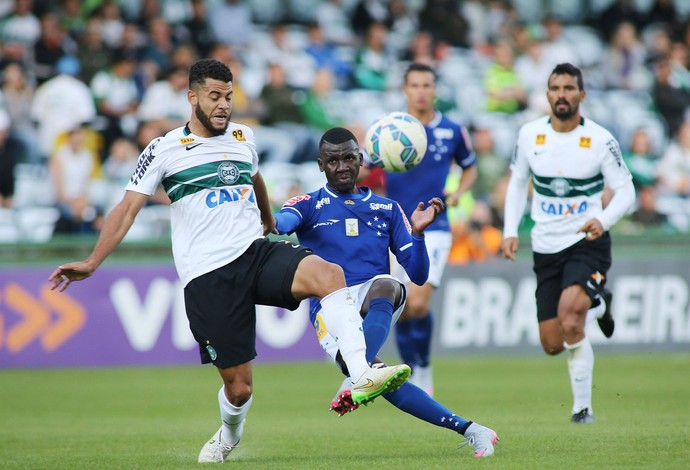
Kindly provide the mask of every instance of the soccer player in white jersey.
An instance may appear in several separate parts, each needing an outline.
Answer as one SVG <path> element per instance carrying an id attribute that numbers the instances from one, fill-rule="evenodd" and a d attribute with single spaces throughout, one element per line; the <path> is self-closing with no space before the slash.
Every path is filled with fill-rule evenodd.
<path id="1" fill-rule="evenodd" d="M 450 206 L 456 206 L 462 194 L 471 188 L 477 176 L 476 160 L 469 135 L 463 127 L 444 116 L 434 108 L 436 93 L 436 76 L 434 70 L 426 64 L 413 63 L 406 69 L 403 90 L 407 100 L 407 112 L 418 119 L 424 126 L 427 134 L 428 144 L 425 156 L 417 166 L 404 173 L 386 173 L 386 195 L 399 202 L 406 215 L 410 217 L 418 202 L 436 197 L 442 198 Z M 403 361 L 412 367 L 411 381 L 433 395 L 433 383 L 430 353 L 433 329 L 433 316 L 430 310 L 430 304 L 433 293 L 440 284 L 452 243 L 448 217 L 444 211 L 426 231 L 426 243 L 431 264 L 428 281 L 420 286 L 409 283 L 404 270 L 397 266 L 393 273 L 408 284 L 408 299 L 405 310 L 396 326 L 396 342 Z M 447 194 L 444 187 L 454 161 L 463 170 L 457 191 Z"/>
<path id="2" fill-rule="evenodd" d="M 334 128 L 325 132 L 320 142 L 318 164 L 328 183 L 319 190 L 288 200 L 276 216 L 276 228 L 279 233 L 295 233 L 299 241 L 327 260 L 342 266 L 347 283 L 363 318 L 363 326 L 367 347 L 367 361 L 382 365 L 377 354 L 405 305 L 406 286 L 390 274 L 389 248 L 415 285 L 425 284 L 429 271 L 429 260 L 425 245 L 425 230 L 445 208 L 441 198 L 432 198 L 424 210 L 424 202 L 419 201 L 409 220 L 396 201 L 373 194 L 369 188 L 355 186 L 363 160 L 356 138 L 348 129 Z M 381 395 L 399 409 L 434 425 L 446 428 L 464 436 L 473 449 L 475 457 L 487 457 L 493 454 L 498 437 L 493 430 L 464 419 L 437 402 L 421 389 L 410 383 L 405 383 L 398 390 Z M 322 306 L 317 299 L 311 299 L 310 317 L 323 348 L 347 376 L 348 370 L 341 357 L 336 342 L 321 318 Z M 351 381 L 346 377 L 331 404 L 331 409 L 342 416 L 358 407 L 351 401 Z"/>
<path id="3" fill-rule="evenodd" d="M 222 425 L 200 452 L 198 462 L 223 462 L 241 439 L 246 416 L 252 401 L 252 361 L 255 356 L 255 304 L 295 309 L 301 300 L 314 297 L 319 298 L 323 307 L 323 321 L 338 339 L 338 346 L 355 382 L 352 386 L 353 400 L 361 404 L 400 386 L 409 377 L 410 369 L 407 365 L 373 368 L 367 363 L 361 317 L 346 285 L 342 268 L 315 255 L 312 251 L 298 245 L 269 241 L 264 235 L 274 229 L 275 220 L 271 212 L 266 188 L 258 168 L 258 159 L 252 132 L 248 127 L 231 122 L 233 88 L 231 71 L 221 61 L 201 59 L 190 68 L 188 98 L 192 111 L 189 123 L 153 140 L 142 153 L 122 200 L 108 215 L 96 245 L 87 260 L 61 265 L 51 274 L 52 288 L 63 291 L 70 283 L 88 278 L 124 238 L 139 211 L 159 184 L 163 184 L 171 201 L 173 255 L 176 268 L 184 286 L 185 307 L 191 330 L 198 343 L 202 363 L 214 363 L 223 381 L 218 396 Z"/>
<path id="4" fill-rule="evenodd" d="M 605 287 L 607 271 L 611 264 L 611 239 L 608 231 L 629 209 L 636 199 L 631 176 L 623 161 L 618 143 L 607 130 L 580 114 L 579 106 L 585 95 L 582 74 L 578 68 L 568 63 L 556 65 L 548 80 L 547 98 L 551 107 L 552 114 L 525 124 L 520 130 L 511 165 L 512 171 L 506 197 L 504 235 L 502 251 L 504 257 L 514 260 L 518 249 L 518 226 L 523 216 L 530 177 L 533 185 L 531 215 L 535 223 L 531 233 L 534 268 L 537 279 L 536 296 L 540 338 L 544 351 L 552 356 L 565 350 L 573 395 L 572 421 L 576 423 L 593 423 L 592 388 L 594 353 L 584 329 L 588 318 L 597 318 L 603 333 L 609 338 L 613 333 L 614 325 L 610 307 L 611 297 Z M 602 208 L 602 194 L 605 184 L 615 192 L 606 208 Z"/>

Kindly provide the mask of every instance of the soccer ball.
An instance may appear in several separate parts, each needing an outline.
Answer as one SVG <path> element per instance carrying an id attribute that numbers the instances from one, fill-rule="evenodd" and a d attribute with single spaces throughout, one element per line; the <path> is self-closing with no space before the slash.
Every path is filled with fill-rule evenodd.
<path id="1" fill-rule="evenodd" d="M 424 126 L 414 117 L 407 113 L 401 112 L 393 112 L 380 116 L 369 128 L 365 136 L 365 148 L 373 164 L 389 172 L 405 172 L 419 164 L 425 155 L 427 144 L 427 136 Z"/>

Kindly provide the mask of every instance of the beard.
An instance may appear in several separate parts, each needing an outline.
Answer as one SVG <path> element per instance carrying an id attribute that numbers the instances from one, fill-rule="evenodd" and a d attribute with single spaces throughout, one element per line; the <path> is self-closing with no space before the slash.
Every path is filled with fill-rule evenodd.
<path id="1" fill-rule="evenodd" d="M 574 116 L 578 112 L 578 107 L 572 107 L 569 102 L 564 101 L 556 102 L 552 108 L 553 115 L 558 119 L 561 120 L 567 120 Z M 567 105 L 567 109 L 558 112 L 558 105 L 563 104 Z"/>
<path id="2" fill-rule="evenodd" d="M 219 129 L 219 128 L 214 127 L 209 116 L 203 112 L 200 106 L 195 107 L 195 115 L 200 122 L 209 133 L 213 136 L 217 136 L 224 135 L 228 127 L 231 116 L 231 112 L 223 127 Z"/>

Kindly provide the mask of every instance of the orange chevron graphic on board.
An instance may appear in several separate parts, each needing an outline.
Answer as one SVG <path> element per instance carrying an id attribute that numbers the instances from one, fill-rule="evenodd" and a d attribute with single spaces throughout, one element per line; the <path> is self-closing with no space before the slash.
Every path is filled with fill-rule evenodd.
<path id="1" fill-rule="evenodd" d="M 4 294 L 4 304 L 22 317 L 22 321 L 8 329 L 8 322 L 0 316 L 0 347 L 5 346 L 10 353 L 18 353 L 28 346 L 34 340 L 40 338 L 41 345 L 44 351 L 51 352 L 57 349 L 82 328 L 86 320 L 86 314 L 84 308 L 68 295 L 50 290 L 48 283 L 41 288 L 40 297 L 36 298 L 17 284 L 11 283 L 6 286 Z M 2 333 L 6 329 L 6 335 Z"/>

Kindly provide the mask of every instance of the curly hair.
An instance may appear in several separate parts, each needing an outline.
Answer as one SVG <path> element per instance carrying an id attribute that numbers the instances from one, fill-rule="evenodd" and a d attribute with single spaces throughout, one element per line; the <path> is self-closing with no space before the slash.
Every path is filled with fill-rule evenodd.
<path id="1" fill-rule="evenodd" d="M 189 74 L 189 84 L 190 88 L 199 85 L 203 85 L 208 78 L 225 82 L 233 82 L 233 75 L 229 68 L 223 63 L 214 59 L 204 59 L 198 61 L 191 66 Z"/>

